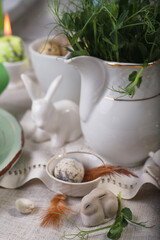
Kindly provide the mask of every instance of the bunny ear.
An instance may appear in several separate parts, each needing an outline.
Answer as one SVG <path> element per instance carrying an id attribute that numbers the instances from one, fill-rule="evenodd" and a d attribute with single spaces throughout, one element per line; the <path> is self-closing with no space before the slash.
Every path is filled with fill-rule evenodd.
<path id="1" fill-rule="evenodd" d="M 46 100 L 51 101 L 58 87 L 61 82 L 62 78 L 62 75 L 57 76 L 55 79 L 54 79 L 49 87 L 49 88 L 46 94 L 45 99 L 48 99 Z"/>
<path id="2" fill-rule="evenodd" d="M 37 84 L 29 77 L 25 74 L 21 74 L 21 78 L 29 95 L 32 101 L 37 99 L 43 96 L 42 95 L 42 94 L 40 89 L 38 85 L 39 84 Z"/>

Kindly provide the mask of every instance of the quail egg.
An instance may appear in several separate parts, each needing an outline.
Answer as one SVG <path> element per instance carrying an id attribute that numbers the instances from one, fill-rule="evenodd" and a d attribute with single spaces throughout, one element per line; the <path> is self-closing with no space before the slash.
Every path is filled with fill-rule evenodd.
<path id="1" fill-rule="evenodd" d="M 78 182 L 82 182 L 84 177 L 84 168 L 82 164 L 78 161 L 74 159 L 70 158 L 63 158 L 65 159 L 61 159 L 56 165 L 54 169 L 54 176 L 59 179 L 64 181 L 78 183 Z"/>

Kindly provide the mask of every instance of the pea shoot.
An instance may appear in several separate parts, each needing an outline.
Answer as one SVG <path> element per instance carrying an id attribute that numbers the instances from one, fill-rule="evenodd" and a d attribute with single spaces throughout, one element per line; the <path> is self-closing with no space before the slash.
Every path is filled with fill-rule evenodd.
<path id="1" fill-rule="evenodd" d="M 68 0 L 66 5 L 60 4 L 60 0 L 52 0 L 48 5 L 51 12 L 54 18 L 52 31 L 57 29 L 61 35 L 62 32 L 67 38 L 71 47 L 66 48 L 70 53 L 70 57 L 80 56 L 84 55 L 93 56 L 108 61 L 134 63 L 138 63 L 142 65 L 139 72 L 132 72 L 128 78 L 129 83 L 126 87 L 117 89 L 111 89 L 124 95 L 134 96 L 136 89 L 140 87 L 142 80 L 142 73 L 145 67 L 147 67 L 148 63 L 156 61 L 160 58 L 160 0 L 155 0 L 151 1 L 147 0 L 136 0 L 132 1 L 116 0 Z"/>
<path id="2" fill-rule="evenodd" d="M 66 215 L 54 212 L 53 214 L 58 214 L 62 216 L 66 219 L 77 229 L 77 233 L 68 234 L 64 233 L 61 237 L 60 239 L 74 239 L 78 237 L 78 238 L 83 240 L 87 240 L 90 234 L 96 232 L 98 232 L 104 230 L 109 230 L 106 235 L 107 239 L 117 240 L 120 239 L 121 236 L 124 228 L 130 223 L 137 225 L 141 227 L 150 228 L 154 227 L 152 226 L 148 226 L 147 227 L 146 222 L 136 222 L 133 220 L 133 216 L 132 211 L 128 208 L 126 207 L 122 208 L 121 192 L 118 196 L 119 210 L 117 216 L 113 224 L 102 227 L 97 228 L 90 230 L 83 230 L 78 227 L 75 223 L 74 221 L 73 221 L 68 217 Z"/>

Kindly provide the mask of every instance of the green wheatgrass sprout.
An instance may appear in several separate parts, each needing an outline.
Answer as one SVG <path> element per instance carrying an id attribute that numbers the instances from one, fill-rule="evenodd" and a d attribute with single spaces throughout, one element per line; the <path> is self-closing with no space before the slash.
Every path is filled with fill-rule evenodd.
<path id="1" fill-rule="evenodd" d="M 53 23 L 53 27 L 51 31 L 56 30 L 65 35 L 70 43 L 71 47 L 66 49 L 70 52 L 70 57 L 85 55 L 92 56 L 108 61 L 120 62 L 137 63 L 143 64 L 140 73 L 136 72 L 132 73 L 129 77 L 129 84 L 124 88 L 118 90 L 112 89 L 124 95 L 134 96 L 136 88 L 140 87 L 142 80 L 142 72 L 148 65 L 148 63 L 156 61 L 160 59 L 160 0 L 135 0 L 131 1 L 123 0 L 68 0 L 66 4 L 60 4 L 60 0 L 52 0 L 48 5 L 50 11 L 54 18 Z"/>
<path id="2" fill-rule="evenodd" d="M 16 36 L 2 36 L 4 37 L 0 37 L 0 61 L 1 63 L 6 62 L 16 62 L 21 61 L 25 59 L 25 53 L 23 44 L 21 38 L 20 38 Z"/>

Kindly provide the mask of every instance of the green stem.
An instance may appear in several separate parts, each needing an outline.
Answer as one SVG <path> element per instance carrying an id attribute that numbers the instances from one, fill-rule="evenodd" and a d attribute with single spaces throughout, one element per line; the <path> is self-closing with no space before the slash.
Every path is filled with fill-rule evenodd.
<path id="1" fill-rule="evenodd" d="M 110 225 L 103 227 L 94 229 L 89 231 L 85 231 L 85 233 L 89 234 L 95 232 L 107 229 L 113 226 L 111 225 Z"/>
<path id="2" fill-rule="evenodd" d="M 155 226 L 155 225 L 150 226 L 146 226 L 145 223 L 140 223 L 142 222 L 137 223 L 139 222 L 134 222 L 134 221 L 127 218 L 126 218 L 128 222 L 129 220 L 129 222 L 142 227 L 147 228 L 151 228 Z"/>
<path id="3" fill-rule="evenodd" d="M 83 32 L 88 24 L 95 14 L 95 11 L 89 18 L 82 29 L 82 33 Z"/>
<path id="4" fill-rule="evenodd" d="M 142 12 L 143 12 L 145 9 L 146 11 L 148 6 L 146 6 L 142 8 L 138 11 L 133 14 L 129 17 L 127 18 L 126 22 L 128 22 L 128 21 L 136 16 L 137 16 Z"/>
<path id="5" fill-rule="evenodd" d="M 155 38 L 153 43 L 151 44 L 153 44 L 151 48 L 151 49 L 149 56 L 149 60 L 152 55 L 153 51 L 153 50 L 156 44 L 155 45 L 156 38 Z"/>
<path id="6" fill-rule="evenodd" d="M 122 208 L 121 193 L 121 191 L 118 195 L 118 199 L 119 207 L 119 212 L 121 212 Z"/>
<path id="7" fill-rule="evenodd" d="M 65 218 L 71 223 L 80 231 L 82 230 L 74 223 L 75 222 L 70 219 L 70 218 L 63 214 L 56 212 L 52 212 L 53 215 L 56 214 L 64 217 Z"/>
<path id="8" fill-rule="evenodd" d="M 105 7 L 103 7 L 102 10 L 104 9 L 108 14 L 110 16 L 111 22 L 113 19 L 116 23 L 117 20 L 116 19 L 110 11 Z"/>
<path id="9" fill-rule="evenodd" d="M 128 27 L 132 27 L 141 25 L 145 25 L 146 22 L 140 22 L 142 23 L 137 23 L 126 25 L 125 25 L 118 29 L 123 29 Z"/>
<path id="10" fill-rule="evenodd" d="M 79 41 L 74 42 L 76 43 L 76 45 L 79 49 L 79 50 L 83 51 L 85 49 L 81 48 L 81 47 L 79 43 L 77 42 Z"/>
<path id="11" fill-rule="evenodd" d="M 118 44 L 118 32 L 116 29 L 115 34 L 115 40 L 116 54 L 116 61 L 119 62 L 119 57 Z M 116 28 L 116 24 L 112 21 L 112 22 L 114 29 Z"/>
<path id="12" fill-rule="evenodd" d="M 136 9 L 136 5 L 137 1 L 134 0 L 133 3 L 133 14 L 134 14 Z"/>
<path id="13" fill-rule="evenodd" d="M 141 75 L 145 67 L 143 66 L 142 66 L 135 79 L 131 87 L 132 87 L 132 88 L 136 86 L 140 77 L 141 77 Z"/>
<path id="14" fill-rule="evenodd" d="M 97 31 L 96 24 L 96 20 L 93 21 L 94 37 L 95 49 L 96 51 L 97 48 Z"/>

